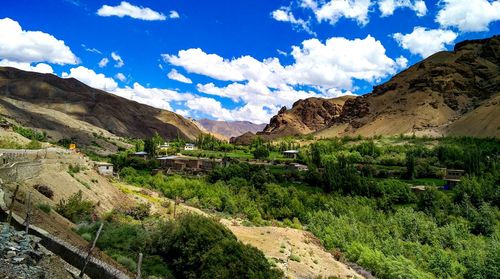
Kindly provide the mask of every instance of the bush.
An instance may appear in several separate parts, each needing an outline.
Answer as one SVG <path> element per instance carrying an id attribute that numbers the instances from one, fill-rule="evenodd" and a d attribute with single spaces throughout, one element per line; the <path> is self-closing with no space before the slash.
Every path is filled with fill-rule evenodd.
<path id="1" fill-rule="evenodd" d="M 256 249 L 238 242 L 235 236 L 223 225 L 208 218 L 197 215 L 188 214 L 182 216 L 176 221 L 167 222 L 160 226 L 153 241 L 164 261 L 171 264 L 175 277 L 182 278 L 278 278 L 262 253 Z"/>
<path id="2" fill-rule="evenodd" d="M 50 213 L 52 208 L 51 207 L 49 204 L 43 203 L 41 203 L 36 206 L 42 211 L 48 214 Z"/>
<path id="3" fill-rule="evenodd" d="M 70 220 L 74 223 L 78 223 L 82 221 L 87 221 L 91 219 L 91 215 L 94 211 L 94 205 L 91 201 L 83 200 L 82 191 L 79 191 L 70 197 L 67 201 L 64 199 L 60 200 L 55 210 L 60 214 Z"/>
<path id="4" fill-rule="evenodd" d="M 290 260 L 298 262 L 302 261 L 301 260 L 301 259 L 298 255 L 292 254 L 290 256 Z"/>
<path id="5" fill-rule="evenodd" d="M 33 186 L 33 188 L 46 197 L 50 199 L 52 199 L 54 195 L 54 193 L 52 189 L 49 186 L 41 184 L 37 184 Z"/>
<path id="6" fill-rule="evenodd" d="M 269 157 L 269 151 L 265 146 L 261 145 L 261 146 L 256 147 L 253 152 L 253 155 L 255 159 L 263 159 Z"/>
<path id="7" fill-rule="evenodd" d="M 73 174 L 79 173 L 79 172 L 84 169 L 79 165 L 74 165 L 70 164 L 68 167 L 68 173 Z"/>
<path id="8" fill-rule="evenodd" d="M 137 266 L 134 260 L 131 259 L 127 257 L 120 255 L 119 255 L 116 257 L 116 261 L 120 264 L 127 268 L 129 271 L 134 272 L 136 271 Z"/>
<path id="9" fill-rule="evenodd" d="M 138 220 L 143 220 L 150 215 L 150 209 L 151 205 L 148 203 L 139 203 L 139 204 L 130 208 L 124 210 L 123 214 L 130 216 L 135 219 Z"/>

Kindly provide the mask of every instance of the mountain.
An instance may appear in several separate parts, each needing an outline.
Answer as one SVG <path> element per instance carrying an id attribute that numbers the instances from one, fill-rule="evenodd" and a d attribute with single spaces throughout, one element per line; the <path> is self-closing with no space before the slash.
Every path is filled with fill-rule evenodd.
<path id="1" fill-rule="evenodd" d="M 330 99 L 314 98 L 299 100 L 293 104 L 291 109 L 287 110 L 284 106 L 278 113 L 278 114 L 271 118 L 270 123 L 264 128 L 262 132 L 256 133 L 263 136 L 267 135 L 280 136 L 299 135 L 312 133 L 326 127 L 336 117 L 340 115 L 344 104 L 347 100 L 355 98 L 354 96 L 342 96 L 344 97 Z"/>
<path id="2" fill-rule="evenodd" d="M 436 53 L 393 77 L 387 82 L 374 87 L 371 93 L 354 98 L 328 99 L 310 98 L 296 102 L 290 110 L 283 108 L 258 135 L 268 139 L 290 135 L 314 133 L 316 137 L 331 137 L 347 135 L 364 135 L 362 136 L 412 134 L 423 136 L 455 136 L 500 137 L 500 73 L 500 35 L 491 38 L 465 41 L 457 44 L 453 51 L 444 51 Z M 246 135 L 245 141 L 249 141 L 250 135 Z M 237 138 L 232 142 L 238 142 Z"/>
<path id="3" fill-rule="evenodd" d="M 190 141 L 203 132 L 192 122 L 175 113 L 155 108 L 142 104 L 99 90 L 90 87 L 73 78 L 63 79 L 51 74 L 44 74 L 29 72 L 7 67 L 0 67 L 0 115 L 15 122 L 20 125 L 37 129 L 46 132 L 50 140 L 56 141 L 65 138 L 72 138 L 81 145 L 100 145 L 93 143 L 99 138 L 121 137 L 126 138 L 141 138 L 150 137 L 156 132 L 166 139 L 180 137 Z"/>
<path id="4" fill-rule="evenodd" d="M 487 137 L 488 136 L 500 137 L 500 131 L 500 55 L 500 35 L 488 39 L 465 41 L 457 44 L 453 51 L 445 51 L 439 52 L 416 64 L 395 76 L 387 82 L 374 88 L 372 93 L 347 101 L 340 116 L 335 118 L 330 127 L 319 132 L 317 136 L 333 136 L 346 134 L 371 136 L 376 135 L 386 135 L 409 134 L 434 136 L 451 135 Z"/>
<path id="5" fill-rule="evenodd" d="M 197 121 L 205 128 L 205 129 L 214 134 L 218 134 L 228 138 L 239 136 L 245 133 L 250 132 L 255 133 L 262 130 L 267 124 L 257 124 L 247 121 L 219 121 L 207 119 L 201 119 Z"/>

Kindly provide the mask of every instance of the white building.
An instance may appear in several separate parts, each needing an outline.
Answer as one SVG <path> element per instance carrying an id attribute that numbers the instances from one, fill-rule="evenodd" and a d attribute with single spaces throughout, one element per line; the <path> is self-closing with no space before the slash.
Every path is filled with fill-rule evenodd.
<path id="1" fill-rule="evenodd" d="M 184 149 L 185 150 L 195 150 L 196 148 L 195 144 L 190 143 L 186 143 Z"/>
<path id="2" fill-rule="evenodd" d="M 95 162 L 95 167 L 99 174 L 106 176 L 112 176 L 113 174 L 113 164 L 112 164 L 105 162 L 97 162 L 96 164 Z"/>

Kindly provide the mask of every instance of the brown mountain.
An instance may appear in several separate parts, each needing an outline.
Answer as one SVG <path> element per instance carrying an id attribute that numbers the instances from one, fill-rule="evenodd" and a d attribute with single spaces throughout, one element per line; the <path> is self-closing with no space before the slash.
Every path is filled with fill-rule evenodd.
<path id="1" fill-rule="evenodd" d="M 197 121 L 205 128 L 205 129 L 214 134 L 218 134 L 223 136 L 229 139 L 229 138 L 239 136 L 245 133 L 250 132 L 255 133 L 262 130 L 267 124 L 257 124 L 247 121 L 219 121 L 207 119 L 201 119 Z"/>
<path id="2" fill-rule="evenodd" d="M 440 51 L 397 75 L 384 84 L 374 87 L 373 92 L 352 100 L 347 101 L 340 116 L 336 117 L 330 127 L 318 133 L 319 136 L 333 136 L 347 134 L 372 136 L 377 134 L 382 135 L 410 134 L 435 136 L 448 135 L 489 136 L 500 137 L 500 35 L 488 39 L 465 41 L 457 44 L 453 51 Z"/>
<path id="3" fill-rule="evenodd" d="M 264 137 L 267 135 L 278 136 L 301 135 L 315 132 L 328 126 L 334 118 L 340 115 L 343 106 L 346 101 L 356 97 L 352 96 L 346 96 L 332 99 L 310 98 L 296 101 L 293 105 L 291 109 L 287 110 L 284 106 L 278 113 L 278 114 L 271 118 L 270 123 L 266 126 L 262 132 L 256 133 Z"/>
<path id="4" fill-rule="evenodd" d="M 116 136 L 128 138 L 143 138 L 151 136 L 156 132 L 168 140 L 178 136 L 185 139 L 193 139 L 202 132 L 193 122 L 175 113 L 141 104 L 88 86 L 75 79 L 63 79 L 51 74 L 42 74 L 24 71 L 13 68 L 0 67 L 0 115 L 5 118 L 10 119 L 20 125 L 47 132 L 48 136 L 54 141 L 64 138 L 74 138 L 80 144 L 87 145 L 99 138 Z"/>
<path id="5" fill-rule="evenodd" d="M 465 41 L 457 44 L 453 51 L 443 51 L 435 54 L 396 75 L 387 82 L 373 88 L 373 92 L 356 98 L 344 98 L 336 104 L 337 99 L 323 99 L 313 98 L 297 101 L 290 110 L 282 109 L 271 121 L 260 135 L 268 139 L 289 135 L 314 133 L 317 137 L 330 137 L 346 135 L 363 135 L 367 136 L 409 134 L 434 136 L 449 135 L 489 136 L 500 137 L 500 35 L 488 39 Z"/>

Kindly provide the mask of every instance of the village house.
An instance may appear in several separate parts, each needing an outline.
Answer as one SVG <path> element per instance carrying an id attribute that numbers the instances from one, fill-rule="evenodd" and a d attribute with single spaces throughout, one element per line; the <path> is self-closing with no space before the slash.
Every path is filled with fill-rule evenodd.
<path id="1" fill-rule="evenodd" d="M 308 171 L 308 166 L 306 165 L 301 164 L 297 163 L 291 163 L 293 164 L 289 164 L 288 167 L 291 170 L 299 172 L 304 171 Z"/>
<path id="2" fill-rule="evenodd" d="M 96 162 L 94 165 L 98 173 L 105 176 L 112 176 L 113 174 L 113 164 L 105 162 Z"/>
<path id="3" fill-rule="evenodd" d="M 195 150 L 196 148 L 195 144 L 190 143 L 186 143 L 184 149 L 184 150 L 188 151 L 189 150 Z"/>
<path id="4" fill-rule="evenodd" d="M 129 154 L 129 157 L 136 157 L 144 159 L 147 159 L 148 155 L 148 153 L 143 151 L 139 151 L 141 152 L 136 152 Z"/>
<path id="5" fill-rule="evenodd" d="M 164 143 L 159 145 L 158 148 L 161 149 L 166 149 L 170 148 L 170 143 L 168 142 L 164 142 Z"/>
<path id="6" fill-rule="evenodd" d="M 450 169 L 446 169 L 445 174 L 444 180 L 446 181 L 446 186 L 445 184 L 444 189 L 448 190 L 454 188 L 461 180 L 461 178 L 465 175 L 465 171 L 464 170 Z"/>
<path id="7" fill-rule="evenodd" d="M 299 151 L 297 150 L 285 150 L 287 151 L 283 151 L 283 155 L 287 158 L 296 159 L 299 153 Z"/>
<path id="8" fill-rule="evenodd" d="M 200 158 L 196 158 L 176 156 L 167 156 L 158 158 L 161 168 L 168 170 L 175 171 L 209 171 L 222 164 L 222 160 Z"/>

